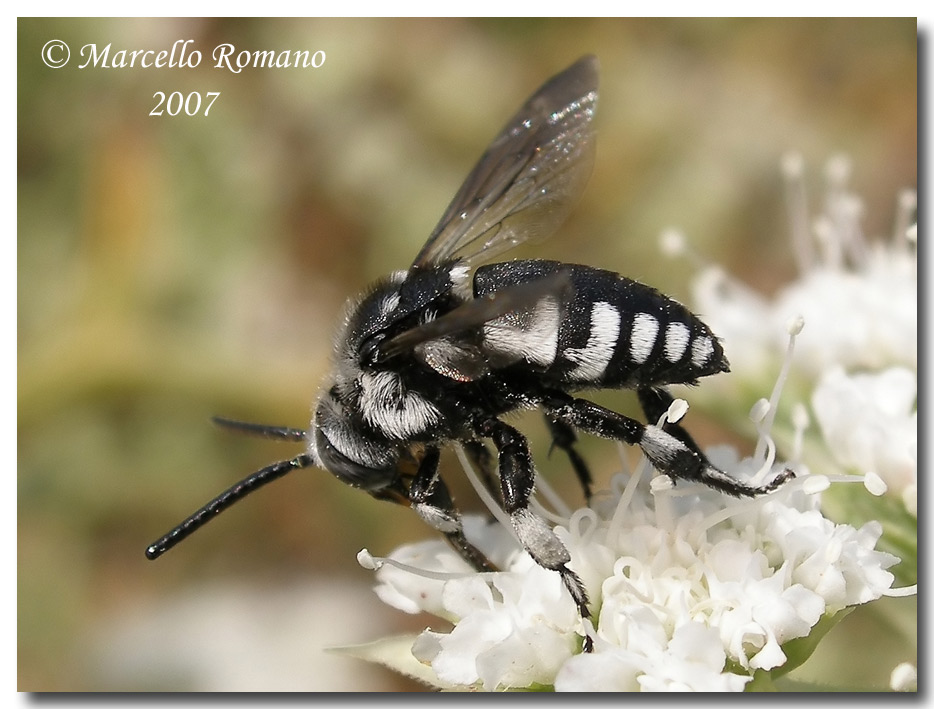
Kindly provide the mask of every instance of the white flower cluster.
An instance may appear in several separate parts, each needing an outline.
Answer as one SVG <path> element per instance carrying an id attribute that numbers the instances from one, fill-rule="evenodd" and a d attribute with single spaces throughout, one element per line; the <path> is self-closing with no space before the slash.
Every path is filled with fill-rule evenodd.
<path id="1" fill-rule="evenodd" d="M 647 485 L 639 474 L 617 476 L 614 491 L 575 513 L 555 530 L 572 554 L 571 568 L 581 576 L 593 600 L 592 625 L 582 622 L 558 575 L 537 566 L 500 525 L 468 517 L 467 535 L 503 569 L 502 573 L 468 573 L 462 560 L 439 540 L 399 548 L 377 572 L 379 597 L 387 603 L 408 612 L 425 611 L 454 624 L 450 632 L 424 631 L 412 645 L 413 658 L 432 667 L 438 686 L 496 689 L 550 687 L 560 691 L 742 691 L 755 669 L 771 670 L 785 663 L 784 642 L 807 635 L 822 617 L 881 596 L 889 589 L 894 578 L 886 569 L 898 559 L 873 549 L 882 529 L 873 522 L 859 529 L 830 522 L 819 512 L 819 495 L 806 493 L 807 475 L 764 498 L 736 500 L 699 485 Z M 714 461 L 736 477 L 748 478 L 752 460 L 740 461 L 723 449 Z M 581 638 L 586 631 L 594 639 L 593 653 L 581 653 Z"/>
<path id="2" fill-rule="evenodd" d="M 732 279 L 717 267 L 706 267 L 694 282 L 694 303 L 728 350 L 734 377 L 754 382 L 773 367 L 784 349 L 781 324 L 793 316 L 802 316 L 807 326 L 796 343 L 795 376 L 813 392 L 812 405 L 827 447 L 840 465 L 851 471 L 877 473 L 912 514 L 916 516 L 917 418 L 917 283 L 916 226 L 911 225 L 917 202 L 915 193 L 907 190 L 900 196 L 893 237 L 869 243 L 863 237 L 859 223 L 863 209 L 861 200 L 848 190 L 849 164 L 842 156 L 831 160 L 826 169 L 827 191 L 821 212 L 812 220 L 807 213 L 801 157 L 790 155 L 783 164 L 789 187 L 793 243 L 801 275 L 769 299 Z M 735 385 L 735 380 L 711 381 L 708 391 Z M 666 234 L 664 243 L 671 252 L 673 237 Z"/>
<path id="3" fill-rule="evenodd" d="M 874 472 L 882 478 L 891 492 L 900 496 L 911 515 L 917 516 L 917 373 L 903 367 L 892 367 L 876 373 L 847 374 L 842 367 L 833 367 L 823 374 L 812 396 L 812 404 L 825 439 L 836 460 L 845 468 L 863 473 Z"/>
<path id="4" fill-rule="evenodd" d="M 917 363 L 917 282 L 915 253 L 902 248 L 894 249 L 883 243 L 868 252 L 860 265 L 851 268 L 815 266 L 779 294 L 772 308 L 778 318 L 795 313 L 803 315 L 811 336 L 801 338 L 800 361 L 805 371 L 820 372 L 831 366 L 842 366 L 850 370 L 879 368 L 898 364 L 915 370 Z"/>
<path id="5" fill-rule="evenodd" d="M 913 243 L 917 231 L 909 225 L 916 206 L 915 193 L 907 191 L 900 196 L 894 237 L 867 243 L 860 230 L 861 200 L 847 190 L 849 166 L 845 158 L 837 157 L 827 165 L 827 193 L 821 213 L 810 219 L 803 196 L 803 164 L 798 156 L 789 156 L 783 165 L 791 192 L 801 197 L 791 201 L 792 233 L 801 277 L 781 288 L 771 300 L 729 277 L 717 266 L 707 266 L 694 281 L 693 304 L 728 348 L 734 372 L 757 377 L 784 349 L 782 324 L 792 317 L 803 316 L 808 328 L 797 343 L 796 370 L 816 376 L 831 366 L 842 366 L 848 370 L 875 369 L 897 365 L 917 369 L 917 258 Z M 665 234 L 663 243 L 670 244 L 673 236 Z"/>

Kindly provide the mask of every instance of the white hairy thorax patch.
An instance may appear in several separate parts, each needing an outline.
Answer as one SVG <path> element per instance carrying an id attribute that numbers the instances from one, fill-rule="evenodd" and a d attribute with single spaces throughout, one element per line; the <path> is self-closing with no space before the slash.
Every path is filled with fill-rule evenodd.
<path id="1" fill-rule="evenodd" d="M 403 440 L 422 432 L 439 422 L 442 416 L 435 406 L 416 392 L 406 390 L 397 374 L 386 371 L 373 373 L 366 372 L 361 375 L 359 380 L 361 388 L 360 405 L 364 420 L 371 426 L 381 431 L 389 437 Z"/>

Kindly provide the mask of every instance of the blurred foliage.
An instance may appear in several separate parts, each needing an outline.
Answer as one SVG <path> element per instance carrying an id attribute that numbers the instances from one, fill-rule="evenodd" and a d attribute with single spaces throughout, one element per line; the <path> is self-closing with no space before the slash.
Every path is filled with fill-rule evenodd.
<path id="1" fill-rule="evenodd" d="M 155 564 L 142 557 L 146 544 L 216 493 L 255 468 L 295 453 L 293 446 L 236 438 L 209 425 L 211 414 L 302 427 L 327 364 L 332 329 L 344 300 L 391 269 L 406 267 L 486 143 L 533 88 L 586 52 L 601 58 L 598 158 L 590 187 L 566 226 L 535 254 L 612 268 L 685 298 L 690 268 L 659 257 L 655 237 L 667 226 L 683 228 L 696 248 L 766 292 L 792 273 L 778 160 L 787 149 L 799 149 L 812 168 L 842 150 L 856 165 L 854 191 L 866 197 L 867 233 L 889 233 L 897 190 L 917 184 L 917 30 L 914 20 L 711 20 L 19 19 L 18 24 L 18 657 L 20 690 L 136 689 L 132 678 L 108 681 L 94 663 L 96 635 L 126 612 L 155 606 L 195 582 L 244 579 L 271 588 L 296 575 L 340 576 L 365 585 L 372 579 L 353 559 L 364 545 L 378 554 L 428 534 L 407 510 L 378 503 L 314 469 L 286 478 L 240 505 Z M 78 69 L 80 47 L 89 43 L 120 49 L 169 49 L 177 39 L 191 39 L 204 58 L 196 69 Z M 211 50 L 226 41 L 240 50 L 325 50 L 328 59 L 321 69 L 247 69 L 238 75 L 212 67 Z M 155 92 L 221 91 L 209 117 L 150 117 Z M 55 37 L 71 46 L 71 64 L 56 71 L 40 62 L 42 45 Z M 613 446 L 584 441 L 600 479 L 606 479 L 615 453 Z M 540 421 L 528 420 L 542 470 L 554 469 Z M 555 483 L 577 500 L 571 476 L 556 472 Z M 335 677 L 313 690 L 354 687 L 353 681 Z M 629 395 L 612 395 L 614 407 L 635 410 Z M 199 686 L 164 677 L 157 689 Z M 387 677 L 386 688 L 407 687 Z"/>

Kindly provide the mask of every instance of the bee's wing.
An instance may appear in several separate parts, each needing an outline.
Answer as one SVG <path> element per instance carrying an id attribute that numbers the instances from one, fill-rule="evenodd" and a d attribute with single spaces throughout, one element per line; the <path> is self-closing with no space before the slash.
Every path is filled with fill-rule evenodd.
<path id="1" fill-rule="evenodd" d="M 585 56 L 567 69 L 549 80 L 528 100 L 494 140 L 464 182 L 413 263 L 413 267 L 427 267 L 458 258 L 472 266 L 527 240 L 545 238 L 562 222 L 582 191 L 592 169 L 594 142 L 591 124 L 597 101 L 598 63 L 594 56 Z"/>
<path id="2" fill-rule="evenodd" d="M 546 298 L 555 298 L 558 303 L 566 302 L 573 287 L 569 271 L 563 270 L 536 280 L 510 286 L 467 301 L 452 310 L 433 320 L 405 331 L 396 336 L 381 343 L 378 348 L 380 359 L 387 359 L 412 350 L 423 343 L 457 335 L 471 329 L 479 327 L 506 314 L 527 309 Z"/>

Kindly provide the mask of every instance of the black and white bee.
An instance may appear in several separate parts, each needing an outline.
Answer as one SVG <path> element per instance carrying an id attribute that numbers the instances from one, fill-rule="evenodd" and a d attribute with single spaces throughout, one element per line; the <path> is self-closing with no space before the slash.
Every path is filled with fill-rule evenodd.
<path id="1" fill-rule="evenodd" d="M 517 410 L 542 408 L 554 442 L 567 455 L 589 501 L 591 474 L 574 447 L 577 430 L 639 446 L 654 468 L 672 478 L 696 481 L 736 496 L 753 496 L 773 490 L 794 474 L 787 470 L 762 487 L 742 484 L 711 465 L 688 433 L 678 424 L 655 425 L 673 400 L 664 386 L 728 371 L 728 361 L 715 334 L 684 306 L 652 288 L 604 269 L 544 260 L 487 261 L 527 239 L 547 236 L 563 221 L 590 176 L 594 151 L 592 124 L 597 102 L 598 64 L 588 55 L 548 81 L 527 101 L 493 141 L 462 185 L 411 266 L 377 282 L 348 306 L 334 343 L 333 370 L 318 397 L 308 431 L 215 419 L 220 425 L 257 435 L 304 443 L 306 452 L 260 470 L 228 489 L 146 549 L 146 557 L 155 559 L 242 497 L 291 471 L 315 465 L 376 498 L 410 506 L 479 571 L 495 568 L 465 537 L 459 513 L 439 472 L 440 448 L 451 441 L 462 445 L 496 493 L 521 543 L 537 563 L 560 574 L 583 617 L 590 616 L 587 591 L 569 566 L 570 554 L 548 525 L 529 508 L 536 472 L 525 436 L 501 418 Z M 584 389 L 636 389 L 648 425 L 574 395 Z M 499 463 L 494 465 L 485 440 L 495 447 Z"/>

